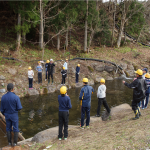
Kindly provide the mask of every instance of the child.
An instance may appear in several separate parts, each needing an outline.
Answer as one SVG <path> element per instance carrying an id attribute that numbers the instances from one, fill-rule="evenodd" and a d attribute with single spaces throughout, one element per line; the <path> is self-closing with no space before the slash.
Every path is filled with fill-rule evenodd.
<path id="1" fill-rule="evenodd" d="M 53 59 L 50 59 L 50 63 L 48 65 L 48 85 L 50 82 L 50 76 L 52 80 L 52 85 L 53 83 L 53 76 L 55 64 L 53 63 Z"/>
<path id="2" fill-rule="evenodd" d="M 70 98 L 67 94 L 67 90 L 66 86 L 62 86 L 60 89 L 60 91 L 61 95 L 58 96 L 59 108 L 59 133 L 58 137 L 60 141 L 61 140 L 63 135 L 62 133 L 63 127 L 64 125 L 64 140 L 67 140 L 68 134 L 68 127 L 69 113 L 69 109 L 73 108 L 72 107 Z"/>
<path id="3" fill-rule="evenodd" d="M 98 102 L 97 114 L 94 116 L 99 117 L 100 117 L 101 104 L 102 105 L 103 103 L 103 105 L 106 109 L 109 115 L 110 111 L 110 107 L 109 109 L 106 99 L 106 92 L 105 79 L 102 78 L 100 81 L 100 85 L 101 84 L 98 88 L 97 94 Z"/>
<path id="4" fill-rule="evenodd" d="M 80 70 L 80 64 L 78 64 L 76 68 L 76 83 L 78 83 L 79 74 Z"/>
<path id="5" fill-rule="evenodd" d="M 150 74 L 148 73 L 146 73 L 145 78 L 145 80 L 147 84 L 148 89 L 146 91 L 146 100 L 145 107 L 146 109 L 149 101 L 150 85 Z"/>
<path id="6" fill-rule="evenodd" d="M 29 89 L 33 89 L 33 78 L 34 74 L 33 70 L 30 69 L 32 69 L 30 65 L 28 69 L 28 73 L 29 85 Z"/>
<path id="7" fill-rule="evenodd" d="M 63 68 L 64 66 L 67 74 L 68 64 L 68 59 L 66 59 L 66 61 L 63 66 Z"/>
<path id="8" fill-rule="evenodd" d="M 48 72 L 48 65 L 50 61 L 48 60 L 47 59 L 45 66 L 45 74 L 46 72 L 45 82 L 47 80 Z"/>
<path id="9" fill-rule="evenodd" d="M 43 69 L 39 60 L 38 65 L 36 69 L 38 72 L 38 84 L 41 83 L 42 83 L 42 69 Z"/>
<path id="10" fill-rule="evenodd" d="M 62 72 L 61 70 L 62 77 L 62 81 L 61 85 L 63 85 L 64 84 L 65 86 L 65 79 L 67 75 L 65 68 L 64 66 Z"/>

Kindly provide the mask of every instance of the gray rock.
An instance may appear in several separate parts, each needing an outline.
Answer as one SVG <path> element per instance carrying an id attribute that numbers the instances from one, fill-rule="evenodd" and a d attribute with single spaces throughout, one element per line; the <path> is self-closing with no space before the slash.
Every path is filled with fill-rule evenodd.
<path id="1" fill-rule="evenodd" d="M 113 80 L 113 78 L 111 77 L 107 77 L 106 80 Z"/>
<path id="2" fill-rule="evenodd" d="M 39 95 L 39 92 L 35 89 L 28 89 L 27 93 L 29 96 L 34 95 Z"/>
<path id="3" fill-rule="evenodd" d="M 92 80 L 93 81 L 89 81 L 88 85 L 94 85 L 94 81 Z"/>
<path id="4" fill-rule="evenodd" d="M 83 83 L 76 83 L 75 86 L 77 88 L 84 86 L 83 85 Z"/>
<path id="5" fill-rule="evenodd" d="M 100 80 L 104 77 L 96 77 L 95 81 L 98 83 L 100 82 Z"/>
<path id="6" fill-rule="evenodd" d="M 104 71 L 104 66 L 102 65 L 97 65 L 99 66 L 95 66 L 95 70 L 100 72 Z"/>
<path id="7" fill-rule="evenodd" d="M 2 83 L 0 84 L 3 86 L 6 84 Z"/>
<path id="8" fill-rule="evenodd" d="M 63 85 L 61 85 L 61 84 L 57 86 L 57 90 L 61 90 L 60 89 Z"/>
<path id="9" fill-rule="evenodd" d="M 4 89 L 0 89 L 0 93 L 5 93 L 7 91 Z"/>
<path id="10" fill-rule="evenodd" d="M 111 112 L 109 115 L 106 109 L 102 114 L 102 120 L 105 121 L 109 119 L 118 119 L 118 116 L 120 118 L 126 116 L 126 112 L 132 112 L 132 110 L 130 106 L 131 105 L 124 103 L 126 104 L 122 104 L 118 106 L 111 108 Z"/>
<path id="11" fill-rule="evenodd" d="M 129 65 L 126 67 L 130 70 L 134 70 L 134 69 L 133 65 Z"/>
<path id="12" fill-rule="evenodd" d="M 8 68 L 8 72 L 13 75 L 15 75 L 17 73 L 16 69 L 12 68 Z"/>
<path id="13" fill-rule="evenodd" d="M 52 85 L 48 85 L 47 87 L 48 93 L 52 93 L 56 91 L 56 86 Z"/>
<path id="14" fill-rule="evenodd" d="M 100 117 L 91 116 L 90 119 L 90 123 L 92 123 L 98 121 L 102 121 L 102 118 Z"/>
<path id="15" fill-rule="evenodd" d="M 124 68 L 122 69 L 125 70 L 127 69 L 127 64 L 125 63 L 121 63 L 120 67 Z"/>
<path id="16" fill-rule="evenodd" d="M 127 74 L 128 72 L 129 77 L 134 77 L 135 75 L 135 74 L 134 70 L 126 70 Z"/>
<path id="17" fill-rule="evenodd" d="M 105 66 L 104 70 L 108 72 L 112 72 L 114 69 L 114 67 L 112 66 Z"/>
<path id="18" fill-rule="evenodd" d="M 32 139 L 33 142 L 42 143 L 44 142 L 55 138 L 58 137 L 58 126 L 51 128 L 40 132 L 35 135 Z M 76 126 L 70 125 L 69 124 L 69 128 L 76 128 Z"/>
<path id="19" fill-rule="evenodd" d="M 0 80 L 5 80 L 5 77 L 2 75 L 0 75 Z"/>

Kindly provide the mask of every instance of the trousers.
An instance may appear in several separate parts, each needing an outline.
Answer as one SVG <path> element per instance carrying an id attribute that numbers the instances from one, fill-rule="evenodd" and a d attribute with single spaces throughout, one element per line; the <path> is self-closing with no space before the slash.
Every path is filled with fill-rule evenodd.
<path id="1" fill-rule="evenodd" d="M 68 128 L 69 116 L 69 112 L 67 111 L 59 111 L 59 133 L 58 138 L 62 138 L 63 134 L 62 132 L 63 128 L 64 125 L 64 138 L 67 138 L 68 136 Z"/>
<path id="2" fill-rule="evenodd" d="M 33 78 L 28 78 L 29 80 L 29 88 L 32 88 L 33 86 Z"/>
<path id="3" fill-rule="evenodd" d="M 42 83 L 42 72 L 38 72 L 38 83 Z"/>
<path id="4" fill-rule="evenodd" d="M 90 107 L 83 107 L 82 105 L 81 112 L 81 127 L 84 126 L 84 122 L 85 112 L 87 117 L 86 122 L 86 126 L 89 126 L 90 118 Z"/>

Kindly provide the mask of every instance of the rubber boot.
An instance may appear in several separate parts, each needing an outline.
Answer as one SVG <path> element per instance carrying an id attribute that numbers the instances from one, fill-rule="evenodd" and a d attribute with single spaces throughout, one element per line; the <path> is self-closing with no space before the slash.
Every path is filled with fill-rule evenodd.
<path id="1" fill-rule="evenodd" d="M 139 119 L 139 116 L 138 109 L 136 110 L 134 110 L 135 116 L 136 117 L 132 119 L 134 120 Z"/>
<path id="2" fill-rule="evenodd" d="M 53 81 L 52 79 L 52 83 L 53 85 Z"/>
<path id="3" fill-rule="evenodd" d="M 141 116 L 140 107 L 138 107 L 138 112 L 139 116 Z"/>
<path id="4" fill-rule="evenodd" d="M 50 83 L 50 79 L 48 79 L 48 85 Z"/>
<path id="5" fill-rule="evenodd" d="M 9 144 L 7 145 L 11 146 L 11 131 L 7 131 L 7 136 L 8 142 Z"/>
<path id="6" fill-rule="evenodd" d="M 14 141 L 13 146 L 16 146 L 17 145 L 18 137 L 18 132 L 14 132 Z"/>

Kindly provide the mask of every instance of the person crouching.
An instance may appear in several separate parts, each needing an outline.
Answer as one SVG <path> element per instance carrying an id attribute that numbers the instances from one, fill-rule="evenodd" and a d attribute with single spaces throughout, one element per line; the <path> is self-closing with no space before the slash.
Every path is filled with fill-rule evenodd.
<path id="1" fill-rule="evenodd" d="M 58 96 L 59 108 L 59 134 L 58 136 L 59 140 L 62 140 L 63 134 L 62 135 L 63 125 L 64 127 L 64 140 L 67 140 L 68 134 L 68 129 L 69 113 L 69 109 L 73 108 L 72 107 L 70 98 L 67 94 L 67 88 L 66 86 L 62 86 L 60 89 L 60 94 L 62 94 Z"/>
<path id="2" fill-rule="evenodd" d="M 30 69 L 32 69 L 29 65 L 28 71 L 28 75 L 29 85 L 29 89 L 33 89 L 33 78 L 34 74 L 33 70 Z"/>

